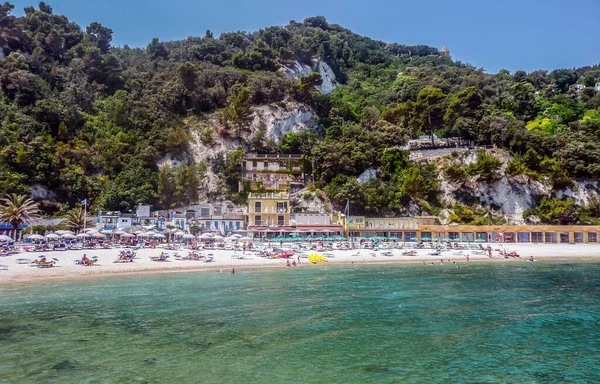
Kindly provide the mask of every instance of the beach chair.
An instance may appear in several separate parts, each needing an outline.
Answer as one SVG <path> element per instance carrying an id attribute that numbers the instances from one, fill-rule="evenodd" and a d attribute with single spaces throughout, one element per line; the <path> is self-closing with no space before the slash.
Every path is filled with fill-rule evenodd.
<path id="1" fill-rule="evenodd" d="M 8 270 L 8 266 L 6 265 L 0 264 L 0 270 Z"/>
<path id="2" fill-rule="evenodd" d="M 16 261 L 17 264 L 29 264 L 31 263 L 31 259 L 21 258 L 17 258 Z"/>

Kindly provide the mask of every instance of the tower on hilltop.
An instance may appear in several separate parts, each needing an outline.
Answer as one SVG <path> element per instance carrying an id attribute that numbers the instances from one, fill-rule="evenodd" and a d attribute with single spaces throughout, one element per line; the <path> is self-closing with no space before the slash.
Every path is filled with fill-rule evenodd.
<path id="1" fill-rule="evenodd" d="M 451 58 L 450 51 L 447 46 L 444 46 L 441 50 L 441 56 L 445 56 L 446 57 Z"/>

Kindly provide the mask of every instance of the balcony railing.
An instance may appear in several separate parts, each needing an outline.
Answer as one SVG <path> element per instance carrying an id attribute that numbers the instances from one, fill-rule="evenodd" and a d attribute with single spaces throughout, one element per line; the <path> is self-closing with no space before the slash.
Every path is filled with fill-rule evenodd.
<path id="1" fill-rule="evenodd" d="M 254 214 L 287 214 L 291 213 L 291 209 L 288 207 L 289 208 L 284 208 L 266 207 L 259 210 L 256 210 L 256 209 L 252 207 L 249 209 L 249 213 Z"/>
<path id="2" fill-rule="evenodd" d="M 261 226 L 289 226 L 289 220 L 259 220 L 261 221 L 255 220 L 252 225 L 252 221 L 250 221 L 250 225 Z"/>

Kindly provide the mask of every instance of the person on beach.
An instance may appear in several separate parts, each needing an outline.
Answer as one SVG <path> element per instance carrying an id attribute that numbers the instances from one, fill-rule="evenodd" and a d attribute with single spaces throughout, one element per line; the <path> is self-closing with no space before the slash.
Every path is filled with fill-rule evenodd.
<path id="1" fill-rule="evenodd" d="M 233 267 L 230 272 L 230 274 L 235 274 L 235 270 Z"/>
<path id="2" fill-rule="evenodd" d="M 293 261 L 292 264 L 292 266 L 296 267 L 297 266 L 296 261 Z"/>
<path id="3" fill-rule="evenodd" d="M 244 243 L 242 247 L 243 249 L 243 254 L 245 254 L 246 250 L 246 244 Z"/>
<path id="4" fill-rule="evenodd" d="M 529 259 L 530 262 L 533 262 L 534 261 L 534 257 L 531 255 Z"/>
<path id="5" fill-rule="evenodd" d="M 89 259 L 86 254 L 84 254 L 81 260 L 81 261 L 83 265 L 88 266 L 91 264 Z"/>
<path id="6" fill-rule="evenodd" d="M 287 261 L 286 266 L 289 267 L 291 266 L 291 264 L 288 258 Z"/>

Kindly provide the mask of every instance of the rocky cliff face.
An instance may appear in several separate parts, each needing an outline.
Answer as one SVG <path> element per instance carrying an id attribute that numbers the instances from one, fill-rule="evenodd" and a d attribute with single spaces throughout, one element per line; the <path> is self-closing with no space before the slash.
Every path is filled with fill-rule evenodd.
<path id="1" fill-rule="evenodd" d="M 240 146 L 245 150 L 249 149 L 247 144 L 257 135 L 260 126 L 264 124 L 266 128 L 267 139 L 275 145 L 279 144 L 283 136 L 289 132 L 298 132 L 304 130 L 319 130 L 315 115 L 311 108 L 301 103 L 290 101 L 285 101 L 275 104 L 254 107 L 254 115 L 248 131 L 243 136 L 241 141 L 231 137 L 217 135 L 219 124 L 219 114 L 216 113 L 202 120 L 196 118 L 186 121 L 189 140 L 186 151 L 169 153 L 157 162 L 158 167 L 170 166 L 176 168 L 184 164 L 206 162 L 209 166 L 205 174 L 205 192 L 214 193 L 218 191 L 218 185 L 219 177 L 215 174 L 210 166 L 219 155 L 225 155 Z"/>
<path id="2" fill-rule="evenodd" d="M 260 125 L 265 124 L 267 131 L 268 138 L 275 144 L 279 144 L 282 136 L 289 132 L 297 132 L 308 129 L 313 130 L 318 129 L 318 125 L 313 112 L 308 106 L 294 102 L 283 102 L 275 105 L 261 106 L 255 108 L 254 121 L 251 123 L 252 137 L 256 134 Z"/>
<path id="3" fill-rule="evenodd" d="M 331 68 L 327 63 L 316 58 L 314 58 L 310 65 L 296 61 L 282 68 L 284 76 L 291 79 L 298 80 L 302 77 L 314 72 L 320 72 L 323 81 L 321 85 L 316 87 L 322 94 L 331 94 L 338 85 L 335 74 Z"/>
<path id="4" fill-rule="evenodd" d="M 499 172 L 502 176 L 499 180 L 491 184 L 477 181 L 475 177 L 470 177 L 463 183 L 457 183 L 447 179 L 442 172 L 443 168 L 451 162 L 461 162 L 464 167 L 476 161 L 477 151 L 469 151 L 458 159 L 447 156 L 435 160 L 440 171 L 439 179 L 441 183 L 441 200 L 450 205 L 458 203 L 483 207 L 489 207 L 498 214 L 503 214 L 509 223 L 518 224 L 524 224 L 523 215 L 524 211 L 535 206 L 544 197 L 552 197 L 553 190 L 550 181 L 536 181 L 524 175 L 510 176 L 505 174 L 506 166 L 513 157 L 504 151 L 496 150 L 493 154 L 503 162 Z M 596 181 L 579 181 L 576 186 L 555 192 L 557 197 L 572 196 L 577 204 L 587 204 L 593 196 L 600 196 L 600 183 Z"/>

